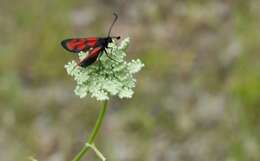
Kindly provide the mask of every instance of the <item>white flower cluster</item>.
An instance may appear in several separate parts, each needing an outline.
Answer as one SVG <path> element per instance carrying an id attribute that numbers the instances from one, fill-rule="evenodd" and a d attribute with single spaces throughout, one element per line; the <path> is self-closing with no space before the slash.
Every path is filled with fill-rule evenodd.
<path id="1" fill-rule="evenodd" d="M 135 86 L 136 79 L 133 76 L 133 74 L 141 70 L 144 65 L 139 59 L 130 61 L 131 62 L 127 62 L 123 59 L 126 57 L 126 50 L 131 39 L 126 38 L 118 46 L 114 42 L 109 44 L 107 50 L 110 57 L 115 60 L 110 60 L 104 52 L 100 58 L 100 62 L 98 61 L 92 65 L 85 67 L 87 68 L 78 67 L 76 62 L 72 61 L 66 64 L 65 68 L 70 76 L 74 77 L 76 83 L 76 87 L 74 91 L 76 95 L 80 96 L 82 98 L 88 95 L 95 98 L 100 101 L 107 100 L 109 99 L 109 96 L 113 96 L 117 95 L 120 98 L 131 98 L 134 92 L 133 89 Z M 89 53 L 79 53 L 79 58 L 82 59 Z"/>

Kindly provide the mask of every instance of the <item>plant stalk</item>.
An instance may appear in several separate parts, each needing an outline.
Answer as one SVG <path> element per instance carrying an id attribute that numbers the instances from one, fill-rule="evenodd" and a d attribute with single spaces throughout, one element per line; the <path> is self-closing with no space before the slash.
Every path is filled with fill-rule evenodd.
<path id="1" fill-rule="evenodd" d="M 100 128 L 105 114 L 107 109 L 108 102 L 106 99 L 106 102 L 105 100 L 102 108 L 99 113 L 97 120 L 89 138 L 78 154 L 76 155 L 72 161 L 80 161 L 80 160 L 86 153 L 90 148 L 91 147 L 87 145 L 89 145 L 93 144 L 93 143 Z"/>

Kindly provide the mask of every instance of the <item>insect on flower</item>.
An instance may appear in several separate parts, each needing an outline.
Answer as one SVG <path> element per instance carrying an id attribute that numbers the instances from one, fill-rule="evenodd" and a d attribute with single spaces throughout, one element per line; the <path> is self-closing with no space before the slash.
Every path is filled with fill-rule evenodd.
<path id="1" fill-rule="evenodd" d="M 117 20 L 118 16 L 116 13 L 113 14 L 115 17 L 108 31 L 108 33 L 107 37 L 99 37 L 79 38 L 74 38 L 66 39 L 61 42 L 61 44 L 67 51 L 75 53 L 78 53 L 82 51 L 84 52 L 88 51 L 88 55 L 77 63 L 78 66 L 85 68 L 90 65 L 94 63 L 95 61 L 101 57 L 103 53 L 105 53 L 109 59 L 115 60 L 109 56 L 106 50 L 106 49 L 108 46 L 108 44 L 112 42 L 112 39 L 120 39 L 120 36 L 110 36 L 111 31 L 114 25 Z"/>

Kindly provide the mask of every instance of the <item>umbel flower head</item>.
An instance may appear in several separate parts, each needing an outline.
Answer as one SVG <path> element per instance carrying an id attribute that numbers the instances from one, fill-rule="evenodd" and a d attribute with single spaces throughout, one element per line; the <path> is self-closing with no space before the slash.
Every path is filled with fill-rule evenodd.
<path id="1" fill-rule="evenodd" d="M 117 96 L 120 98 L 131 98 L 134 92 L 133 89 L 135 86 L 136 81 L 133 75 L 141 70 L 144 65 L 139 59 L 135 60 L 131 60 L 130 62 L 126 62 L 124 59 L 126 56 L 126 50 L 128 47 L 130 40 L 129 38 L 126 38 L 118 45 L 113 42 L 108 45 L 107 51 L 109 54 L 114 60 L 110 60 L 104 52 L 100 58 L 100 62 L 98 61 L 92 65 L 85 67 L 87 68 L 78 67 L 75 61 L 68 62 L 65 66 L 68 74 L 73 77 L 76 82 L 76 87 L 74 91 L 76 95 L 78 95 L 81 99 L 88 95 L 95 98 L 100 101 L 108 100 L 110 96 Z M 83 59 L 88 53 L 80 52 L 79 55 L 79 59 Z"/>

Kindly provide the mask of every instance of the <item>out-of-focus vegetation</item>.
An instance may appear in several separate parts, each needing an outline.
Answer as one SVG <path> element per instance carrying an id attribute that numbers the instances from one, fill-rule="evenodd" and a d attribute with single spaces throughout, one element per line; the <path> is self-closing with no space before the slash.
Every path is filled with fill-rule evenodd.
<path id="1" fill-rule="evenodd" d="M 141 58 L 146 64 L 145 69 L 139 74 L 135 96 L 129 100 L 121 100 L 114 98 L 110 103 L 110 107 L 96 143 L 109 160 L 120 161 L 220 161 L 260 161 L 260 152 L 260 40 L 260 0 L 196 0 L 165 0 L 161 1 L 153 0 L 128 0 L 121 8 L 118 22 L 113 30 L 113 34 L 125 37 L 130 36 L 132 40 L 128 54 L 129 58 Z M 122 3 L 121 1 L 105 0 L 90 1 L 82 0 L 47 0 L 43 1 L 35 0 L 0 0 L 0 7 L 0 148 L 0 161 L 7 161 L 25 160 L 30 156 L 34 156 L 41 161 L 61 161 L 70 160 L 83 144 L 93 125 L 101 103 L 91 99 L 80 99 L 72 93 L 75 83 L 66 73 L 63 66 L 69 60 L 77 57 L 63 50 L 60 45 L 60 40 L 71 37 L 81 37 L 97 35 L 101 36 L 106 35 L 107 29 L 113 18 L 112 14 Z M 98 160 L 93 152 L 90 152 L 85 160 Z"/>

